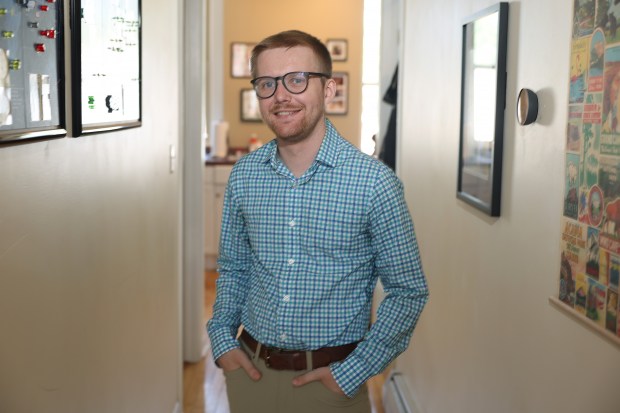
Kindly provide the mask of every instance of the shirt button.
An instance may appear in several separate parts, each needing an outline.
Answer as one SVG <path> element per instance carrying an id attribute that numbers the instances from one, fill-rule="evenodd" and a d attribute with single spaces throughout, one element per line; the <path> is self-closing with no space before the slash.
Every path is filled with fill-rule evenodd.
<path id="1" fill-rule="evenodd" d="M 295 262 L 295 260 L 291 258 L 292 259 L 288 259 L 287 263 L 290 265 L 293 265 Z"/>
<path id="2" fill-rule="evenodd" d="M 287 340 L 287 335 L 285 334 L 281 334 L 280 336 L 280 340 L 284 342 Z"/>
<path id="3" fill-rule="evenodd" d="M 290 302 L 290 296 L 288 295 L 284 295 L 283 297 L 283 301 L 287 303 Z"/>
<path id="4" fill-rule="evenodd" d="M 294 227 L 295 225 L 296 224 L 294 219 L 293 219 L 289 221 L 289 225 L 290 227 Z"/>

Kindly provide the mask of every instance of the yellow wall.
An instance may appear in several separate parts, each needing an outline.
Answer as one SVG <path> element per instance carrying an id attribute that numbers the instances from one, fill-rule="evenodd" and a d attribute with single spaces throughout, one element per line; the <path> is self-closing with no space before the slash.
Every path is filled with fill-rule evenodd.
<path id="1" fill-rule="evenodd" d="M 349 106 L 347 115 L 333 115 L 329 116 L 342 135 L 359 147 L 360 135 L 361 91 L 363 0 L 317 0 L 310 3 L 273 0 L 254 1 L 250 0 L 227 0 L 224 6 L 224 83 L 224 118 L 230 123 L 229 138 L 231 147 L 246 147 L 250 134 L 255 133 L 265 142 L 273 138 L 273 134 L 264 123 L 248 122 L 240 122 L 240 89 L 250 88 L 249 78 L 232 78 L 230 66 L 230 46 L 232 42 L 257 42 L 270 35 L 284 30 L 297 29 L 309 32 L 323 41 L 327 39 L 348 39 L 348 59 L 343 62 L 334 62 L 333 70 L 349 72 Z"/>

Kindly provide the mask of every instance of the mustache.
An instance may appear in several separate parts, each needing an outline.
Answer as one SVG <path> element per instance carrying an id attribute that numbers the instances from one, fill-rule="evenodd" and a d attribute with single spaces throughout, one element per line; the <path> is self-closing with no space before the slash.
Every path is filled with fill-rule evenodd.
<path id="1" fill-rule="evenodd" d="M 275 106 L 271 108 L 270 112 L 274 113 L 278 112 L 287 111 L 294 111 L 301 110 L 301 106 L 281 105 L 275 105 Z"/>

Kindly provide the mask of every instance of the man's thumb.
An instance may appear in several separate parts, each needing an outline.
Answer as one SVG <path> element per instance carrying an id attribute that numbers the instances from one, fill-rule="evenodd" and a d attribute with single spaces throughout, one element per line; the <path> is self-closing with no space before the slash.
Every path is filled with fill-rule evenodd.
<path id="1" fill-rule="evenodd" d="M 247 359 L 246 358 L 242 364 L 242 366 L 247 374 L 252 380 L 256 381 L 260 380 L 261 376 L 261 374 L 251 361 L 251 360 Z"/>

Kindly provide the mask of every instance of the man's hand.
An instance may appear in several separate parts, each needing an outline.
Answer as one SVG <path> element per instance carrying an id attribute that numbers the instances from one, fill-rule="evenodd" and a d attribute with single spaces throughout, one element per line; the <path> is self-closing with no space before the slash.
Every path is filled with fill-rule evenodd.
<path id="1" fill-rule="evenodd" d="M 341 389 L 333 377 L 329 368 L 330 367 L 322 367 L 299 376 L 295 377 L 292 382 L 293 386 L 298 387 L 302 386 L 311 382 L 319 381 L 328 389 L 335 393 L 340 395 L 345 396 L 345 394 Z"/>
<path id="2" fill-rule="evenodd" d="M 237 348 L 225 353 L 217 359 L 217 363 L 224 371 L 229 372 L 242 368 L 244 369 L 247 374 L 252 380 L 257 381 L 261 379 L 261 374 L 243 350 Z"/>

